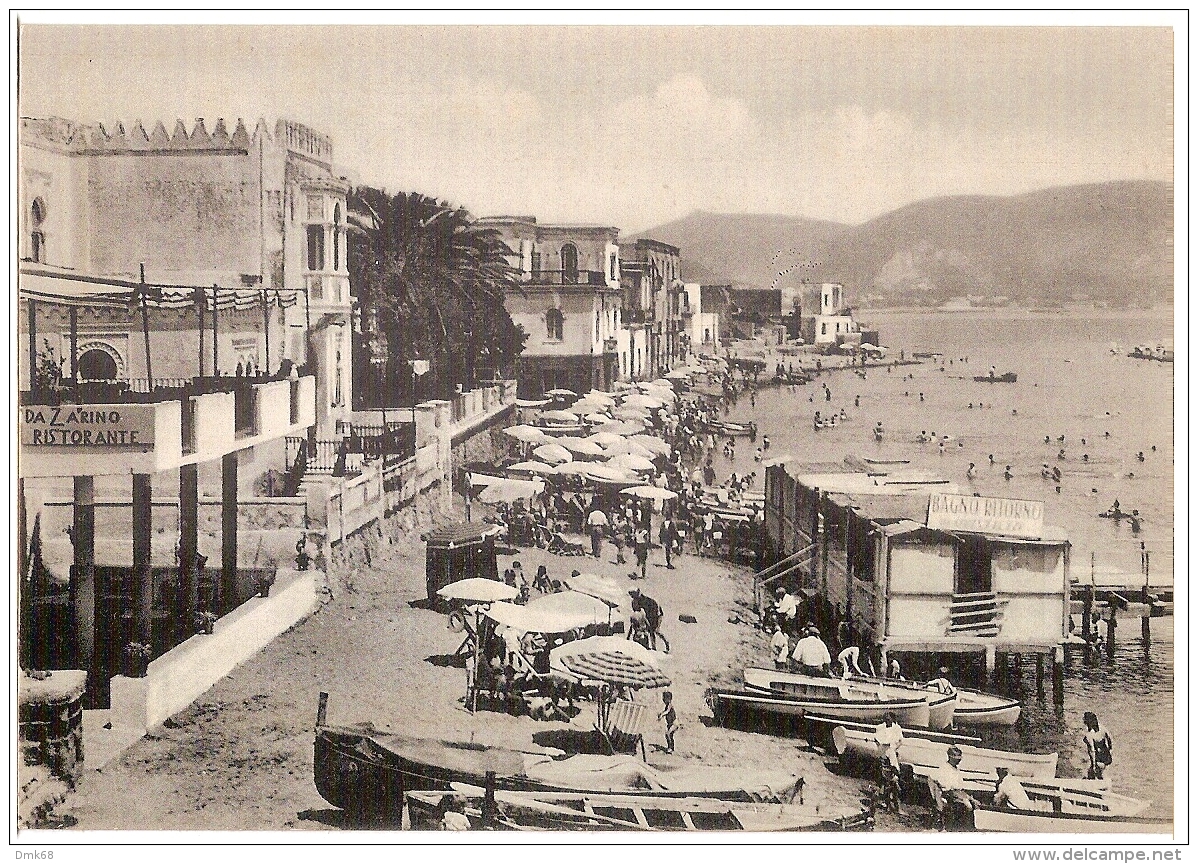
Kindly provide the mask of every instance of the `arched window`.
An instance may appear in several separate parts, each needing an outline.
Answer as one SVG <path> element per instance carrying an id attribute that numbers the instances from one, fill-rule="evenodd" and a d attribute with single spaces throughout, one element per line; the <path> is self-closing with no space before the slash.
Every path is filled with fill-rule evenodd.
<path id="1" fill-rule="evenodd" d="M 553 340 L 562 340 L 564 319 L 562 312 L 556 308 L 551 308 L 546 313 L 547 338 Z"/>
<path id="2" fill-rule="evenodd" d="M 576 248 L 573 244 L 567 243 L 561 249 L 560 256 L 564 283 L 577 283 L 579 274 L 578 267 L 578 252 Z"/>
<path id="3" fill-rule="evenodd" d="M 31 219 L 31 235 L 30 257 L 33 262 L 46 263 L 46 249 L 45 236 L 42 227 L 46 217 L 46 206 L 43 198 L 39 197 L 32 202 L 30 215 Z"/>
<path id="4" fill-rule="evenodd" d="M 116 362 L 110 354 L 98 348 L 93 348 L 83 352 L 79 359 L 79 379 L 84 380 L 107 381 L 116 380 L 118 373 L 118 368 Z"/>
<path id="5" fill-rule="evenodd" d="M 341 247 L 341 208 L 338 202 L 334 209 L 333 244 L 333 270 L 336 271 L 340 269 L 341 263 L 340 253 Z"/>

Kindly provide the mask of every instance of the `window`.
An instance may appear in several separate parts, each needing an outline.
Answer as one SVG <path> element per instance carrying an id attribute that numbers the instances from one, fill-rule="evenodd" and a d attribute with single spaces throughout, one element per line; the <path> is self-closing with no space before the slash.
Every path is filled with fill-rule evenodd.
<path id="1" fill-rule="evenodd" d="M 600 338 L 601 334 L 601 312 L 597 310 L 595 313 L 594 338 L 597 342 Z"/>
<path id="2" fill-rule="evenodd" d="M 307 270 L 314 272 L 324 270 L 324 227 L 320 225 L 308 225 L 306 229 L 307 237 Z"/>
<path id="3" fill-rule="evenodd" d="M 336 271 L 340 269 L 341 263 L 340 253 L 341 243 L 341 211 L 340 204 L 336 203 L 334 211 L 333 242 L 333 270 Z"/>
<path id="4" fill-rule="evenodd" d="M 617 257 L 616 253 L 611 253 L 609 259 L 609 278 L 614 281 L 618 278 L 617 273 Z"/>
<path id="5" fill-rule="evenodd" d="M 31 236 L 30 258 L 33 262 L 46 263 L 46 246 L 44 232 L 42 228 L 46 215 L 46 206 L 43 198 L 39 197 L 32 202 L 31 209 Z"/>
<path id="6" fill-rule="evenodd" d="M 828 323 L 825 322 L 821 323 L 821 335 L 826 335 L 827 333 L 827 324 Z"/>
<path id="7" fill-rule="evenodd" d="M 562 313 L 559 309 L 551 308 L 546 312 L 547 338 L 553 340 L 562 340 L 563 336 L 563 330 L 564 318 Z"/>
<path id="8" fill-rule="evenodd" d="M 573 244 L 567 243 L 561 249 L 560 255 L 561 259 L 561 266 L 564 283 L 577 283 L 579 274 L 578 267 L 578 255 L 576 247 Z"/>

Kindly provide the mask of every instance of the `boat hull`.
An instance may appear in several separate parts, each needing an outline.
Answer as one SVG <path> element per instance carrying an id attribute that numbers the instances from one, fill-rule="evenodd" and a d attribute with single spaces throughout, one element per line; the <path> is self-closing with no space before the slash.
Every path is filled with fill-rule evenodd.
<path id="1" fill-rule="evenodd" d="M 953 721 L 958 724 L 973 726 L 1014 726 L 1021 715 L 1021 702 L 975 690 L 958 689 L 956 706 L 954 710 Z"/>
<path id="2" fill-rule="evenodd" d="M 976 831 L 1032 834 L 1037 833 L 1094 834 L 1173 834 L 1173 825 L 1170 821 L 1148 818 L 1059 813 L 980 807 L 974 810 L 974 826 Z"/>
<path id="3" fill-rule="evenodd" d="M 922 699 L 866 701 L 827 700 L 751 691 L 712 690 L 708 695 L 708 701 L 719 723 L 728 714 L 746 713 L 800 719 L 809 713 L 852 722 L 879 723 L 887 712 L 893 712 L 902 726 L 926 726 L 928 717 L 928 703 Z"/>
<path id="4" fill-rule="evenodd" d="M 822 699 L 839 699 L 850 702 L 865 701 L 922 699 L 928 704 L 928 718 L 925 724 L 898 722 L 902 725 L 918 725 L 935 730 L 948 729 L 952 724 L 957 699 L 956 694 L 947 695 L 921 688 L 882 681 L 864 681 L 817 677 L 782 671 L 750 667 L 744 670 L 745 689 L 767 693 L 781 693 L 803 697 L 810 696 Z"/>
<path id="5" fill-rule="evenodd" d="M 958 745 L 963 755 L 959 768 L 962 772 L 996 776 L 996 767 L 1005 767 L 1015 776 L 1049 780 L 1056 776 L 1058 754 L 1030 754 L 996 750 L 968 745 Z M 948 743 L 911 737 L 905 739 L 899 751 L 900 763 L 917 767 L 934 768 L 947 764 Z M 872 732 L 844 728 L 843 733 L 835 736 L 838 751 L 876 759 L 877 751 Z"/>

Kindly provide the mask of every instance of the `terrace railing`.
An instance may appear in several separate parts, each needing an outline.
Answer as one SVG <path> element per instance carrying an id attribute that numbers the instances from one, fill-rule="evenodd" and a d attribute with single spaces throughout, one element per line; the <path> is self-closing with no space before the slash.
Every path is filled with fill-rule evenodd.
<path id="1" fill-rule="evenodd" d="M 567 270 L 540 270 L 532 272 L 530 281 L 535 284 L 574 284 L 602 286 L 607 284 L 606 274 L 602 271 L 580 270 L 575 271 Z"/>

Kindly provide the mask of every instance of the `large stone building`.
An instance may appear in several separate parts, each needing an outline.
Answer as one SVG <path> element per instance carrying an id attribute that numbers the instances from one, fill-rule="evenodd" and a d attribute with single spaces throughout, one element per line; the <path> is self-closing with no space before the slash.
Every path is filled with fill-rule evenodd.
<path id="1" fill-rule="evenodd" d="M 682 320 L 687 301 L 685 288 L 681 280 L 680 248 L 652 239 L 642 238 L 620 245 L 620 269 L 624 298 L 624 320 L 629 333 L 629 361 L 626 365 L 621 349 L 621 372 L 631 378 L 655 378 L 667 371 L 685 355 L 689 338 Z M 643 342 L 645 362 L 637 362 L 636 352 Z"/>
<path id="2" fill-rule="evenodd" d="M 521 397 L 532 398 L 559 387 L 582 394 L 593 388 L 607 390 L 618 377 L 617 335 L 621 328 L 620 266 L 617 228 L 587 225 L 545 225 L 530 216 L 500 216 L 481 219 L 480 224 L 495 229 L 514 253 L 509 262 L 520 271 L 520 287 L 508 291 L 505 303 L 512 320 L 529 335 L 516 365 Z"/>
<path id="3" fill-rule="evenodd" d="M 138 310 L 76 306 L 73 345 L 66 307 L 41 302 L 21 316 L 22 357 L 28 357 L 29 321 L 36 331 L 35 352 L 53 353 L 65 377 L 119 381 L 134 391 L 200 377 L 271 375 L 286 361 L 308 368 L 317 378 L 317 428 L 330 431 L 350 407 L 350 295 L 345 257 L 345 198 L 349 185 L 333 172 L 331 139 L 301 124 L 280 119 L 271 132 L 261 120 L 251 134 L 239 120 L 232 131 L 219 119 L 210 133 L 201 118 L 190 131 L 178 120 L 170 134 L 160 121 L 148 134 L 140 123 L 87 126 L 53 118 L 22 120 L 20 144 L 20 255 L 22 296 L 78 294 L 84 285 L 103 288 L 108 281 L 156 285 L 148 310 L 149 346 L 143 345 L 143 320 Z M 29 389 L 31 362 L 21 365 L 21 389 Z"/>

